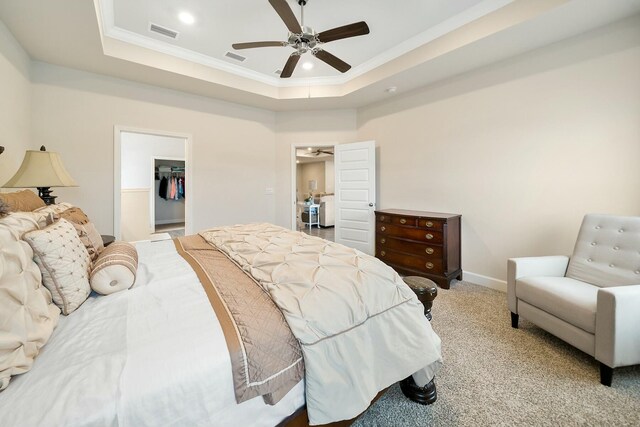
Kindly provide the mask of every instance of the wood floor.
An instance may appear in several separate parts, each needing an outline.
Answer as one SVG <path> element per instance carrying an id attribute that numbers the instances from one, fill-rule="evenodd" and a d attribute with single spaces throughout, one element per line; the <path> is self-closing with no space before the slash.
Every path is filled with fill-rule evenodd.
<path id="1" fill-rule="evenodd" d="M 335 227 L 326 227 L 326 228 L 315 226 L 315 225 L 311 228 L 306 224 L 298 222 L 297 227 L 297 231 L 303 232 L 307 234 L 325 239 L 331 241 L 335 241 Z"/>

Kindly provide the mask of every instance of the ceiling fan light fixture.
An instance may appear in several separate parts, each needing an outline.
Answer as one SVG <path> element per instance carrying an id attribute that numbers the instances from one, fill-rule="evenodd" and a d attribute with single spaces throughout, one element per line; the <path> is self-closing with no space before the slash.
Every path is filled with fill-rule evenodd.
<path id="1" fill-rule="evenodd" d="M 303 69 L 308 70 L 309 70 L 313 69 L 314 65 L 312 62 L 307 61 L 302 64 Z"/>
<path id="2" fill-rule="evenodd" d="M 195 23 L 195 18 L 191 13 L 184 11 L 179 13 L 178 17 L 181 22 L 188 25 L 191 25 Z"/>

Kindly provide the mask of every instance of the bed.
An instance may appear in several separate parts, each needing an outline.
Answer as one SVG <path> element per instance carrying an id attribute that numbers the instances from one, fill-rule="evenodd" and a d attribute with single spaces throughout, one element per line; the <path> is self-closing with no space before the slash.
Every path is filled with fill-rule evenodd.
<path id="1" fill-rule="evenodd" d="M 135 283 L 131 289 L 106 296 L 92 294 L 76 311 L 67 316 L 61 316 L 48 342 L 42 347 L 29 372 L 12 377 L 10 386 L 0 393 L 0 418 L 3 426 L 100 426 L 181 425 L 252 426 L 298 425 L 307 424 L 305 408 L 323 407 L 323 393 L 309 394 L 309 389 L 331 387 L 331 376 L 352 362 L 353 355 L 347 355 L 339 362 L 323 360 L 320 365 L 311 358 L 309 348 L 333 341 L 325 337 L 308 344 L 301 340 L 310 386 L 302 379 L 286 388 L 286 392 L 271 401 L 261 396 L 253 397 L 239 403 L 237 387 L 234 383 L 233 353 L 228 350 L 228 339 L 197 271 L 184 252 L 186 246 L 176 241 L 141 242 L 136 245 L 139 261 Z M 370 403 L 378 392 L 420 369 L 413 366 L 387 373 L 375 374 L 364 370 L 353 377 L 365 385 L 354 384 L 363 401 Z M 425 358 L 430 364 L 414 376 L 421 386 L 431 381 L 441 362 L 439 355 L 439 340 L 423 317 L 421 329 L 431 341 L 432 354 Z M 316 418 L 309 424 L 324 424 L 349 418 L 356 405 L 336 414 L 316 410 Z M 380 370 L 380 363 L 388 363 L 383 354 L 398 352 L 397 343 L 366 339 L 381 352 L 383 360 L 372 359 L 372 369 Z M 223 253 L 238 271 L 248 272 L 256 267 L 241 265 L 241 252 Z M 216 230 L 213 239 L 238 238 L 226 228 Z M 379 314 L 376 321 L 383 328 L 389 328 L 383 317 L 395 313 L 397 308 Z M 423 311 L 414 295 L 403 307 L 412 306 L 412 312 Z M 326 378 L 312 371 L 319 366 L 327 371 Z M 256 230 L 250 228 L 242 232 L 251 237 Z M 260 225 L 272 231 L 281 232 L 270 225 Z M 407 355 L 423 347 L 407 348 Z M 356 340 L 345 345 L 363 345 Z M 324 349 L 322 359 L 331 359 Z M 254 279 L 256 284 L 262 283 L 260 277 Z M 356 324 L 353 332 L 363 328 Z"/>

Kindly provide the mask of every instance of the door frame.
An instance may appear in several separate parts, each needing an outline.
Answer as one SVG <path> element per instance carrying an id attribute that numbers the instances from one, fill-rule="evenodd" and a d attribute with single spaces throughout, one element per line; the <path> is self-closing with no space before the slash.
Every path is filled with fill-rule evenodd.
<path id="1" fill-rule="evenodd" d="M 296 195 L 297 173 L 297 168 L 296 159 L 297 149 L 305 147 L 334 147 L 339 144 L 335 142 L 330 142 L 326 143 L 291 143 L 291 173 L 290 177 L 291 181 L 291 187 L 290 200 L 292 201 L 291 220 L 291 229 L 296 232 L 297 226 L 297 206 Z"/>
<path id="2" fill-rule="evenodd" d="M 184 139 L 185 143 L 185 178 L 188 184 L 185 193 L 185 235 L 192 234 L 193 220 L 193 185 L 191 161 L 192 161 L 193 138 L 192 134 L 176 132 L 150 129 L 119 125 L 114 125 L 114 137 L 113 180 L 114 184 L 113 199 L 113 232 L 116 239 L 121 239 L 121 220 L 120 216 L 121 212 L 121 136 L 122 132 L 162 136 Z"/>

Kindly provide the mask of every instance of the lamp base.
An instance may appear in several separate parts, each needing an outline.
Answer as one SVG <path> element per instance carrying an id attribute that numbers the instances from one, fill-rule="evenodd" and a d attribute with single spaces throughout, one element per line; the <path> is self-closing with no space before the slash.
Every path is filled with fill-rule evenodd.
<path id="1" fill-rule="evenodd" d="M 37 187 L 39 197 L 44 201 L 46 205 L 50 205 L 55 204 L 55 200 L 58 196 L 52 196 L 51 193 L 50 187 Z"/>

